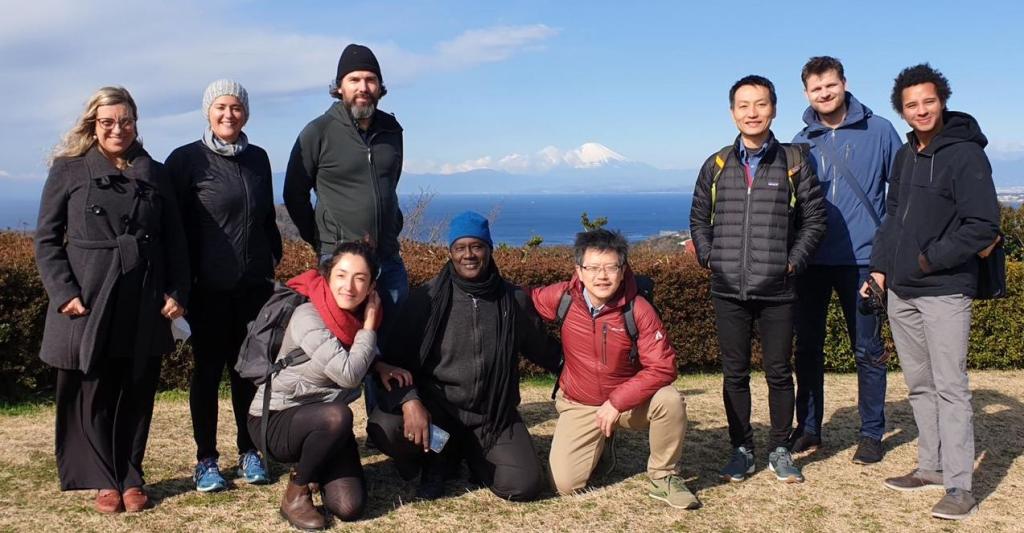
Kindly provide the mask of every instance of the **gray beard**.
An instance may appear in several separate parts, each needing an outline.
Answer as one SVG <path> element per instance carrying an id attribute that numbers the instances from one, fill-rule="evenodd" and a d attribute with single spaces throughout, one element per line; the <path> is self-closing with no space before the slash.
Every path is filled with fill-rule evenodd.
<path id="1" fill-rule="evenodd" d="M 346 107 L 354 120 L 361 120 L 368 119 L 372 117 L 376 110 L 376 104 L 362 105 L 353 105 L 346 103 Z"/>

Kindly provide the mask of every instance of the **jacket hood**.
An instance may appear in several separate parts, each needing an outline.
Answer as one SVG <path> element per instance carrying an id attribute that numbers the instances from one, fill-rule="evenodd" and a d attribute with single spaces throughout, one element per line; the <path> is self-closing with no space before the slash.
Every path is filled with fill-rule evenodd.
<path id="1" fill-rule="evenodd" d="M 935 153 L 939 150 L 952 145 L 967 142 L 973 142 L 983 149 L 988 143 L 986 136 L 982 133 L 979 123 L 970 115 L 962 112 L 950 111 L 943 111 L 943 128 L 920 154 L 930 155 Z M 912 130 L 908 135 L 908 141 L 912 146 L 916 146 L 917 140 L 916 136 Z"/>
<path id="2" fill-rule="evenodd" d="M 871 109 L 859 102 L 848 90 L 845 94 L 847 111 L 846 115 L 839 128 L 847 127 L 870 118 L 873 114 Z M 805 129 L 808 137 L 819 135 L 832 130 L 821 123 L 815 110 L 809 105 L 803 115 L 803 121 L 808 125 Z"/>
<path id="3" fill-rule="evenodd" d="M 635 276 L 627 262 L 625 268 L 622 282 L 619 288 L 613 296 L 605 305 L 606 309 L 613 309 L 623 307 L 628 302 L 636 297 L 638 290 Z M 574 273 L 569 285 L 573 298 L 577 298 L 586 306 L 583 296 L 584 284 L 574 269 Z"/>
<path id="4" fill-rule="evenodd" d="M 389 113 L 376 109 L 373 116 L 373 120 L 371 124 L 371 130 L 397 131 L 401 132 L 402 128 L 395 117 Z M 337 101 L 327 110 L 326 114 L 330 116 L 343 125 L 350 128 L 355 129 L 355 124 L 353 119 L 341 101 Z"/>

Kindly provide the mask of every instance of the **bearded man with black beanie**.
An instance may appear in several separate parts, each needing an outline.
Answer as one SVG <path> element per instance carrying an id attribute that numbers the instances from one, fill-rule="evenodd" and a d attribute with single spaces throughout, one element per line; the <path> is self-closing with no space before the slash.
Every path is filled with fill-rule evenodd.
<path id="1" fill-rule="evenodd" d="M 414 385 L 403 387 L 387 382 L 377 408 L 370 414 L 367 431 L 369 436 L 382 451 L 395 459 L 401 475 L 408 480 L 421 471 L 418 497 L 432 500 L 444 495 L 444 480 L 465 459 L 473 477 L 501 498 L 518 501 L 535 499 L 546 484 L 544 471 L 526 427 L 516 409 L 520 401 L 518 359 L 520 353 L 549 371 L 556 372 L 561 356 L 560 344 L 548 335 L 527 294 L 504 279 L 492 259 L 493 244 L 487 219 L 475 212 L 465 212 L 453 218 L 449 233 L 449 260 L 435 277 L 413 291 L 397 319 L 402 331 L 384 341 L 384 359 L 412 372 Z M 432 435 L 439 428 L 451 436 L 439 452 L 431 450 Z"/>

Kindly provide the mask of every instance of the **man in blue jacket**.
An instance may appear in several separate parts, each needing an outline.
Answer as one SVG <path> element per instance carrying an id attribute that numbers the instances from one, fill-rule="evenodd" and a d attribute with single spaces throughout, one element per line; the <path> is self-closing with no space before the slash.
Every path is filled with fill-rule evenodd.
<path id="1" fill-rule="evenodd" d="M 802 118 L 807 125 L 795 136 L 793 143 L 808 143 L 825 201 L 827 216 L 827 230 L 806 271 L 797 280 L 798 302 L 796 326 L 797 341 L 795 359 L 797 382 L 796 412 L 797 426 L 791 438 L 792 451 L 796 453 L 813 449 L 821 445 L 823 409 L 824 348 L 827 313 L 833 290 L 838 294 L 858 372 L 858 404 L 861 421 L 860 440 L 852 462 L 863 464 L 880 462 L 884 453 L 881 441 L 885 429 L 886 355 L 880 335 L 881 316 L 860 311 L 857 291 L 867 278 L 873 238 L 885 212 L 885 186 L 891 173 L 894 157 L 902 143 L 891 123 L 876 115 L 847 91 L 843 64 L 832 56 L 810 57 L 801 74 L 809 105 Z"/>
<path id="2" fill-rule="evenodd" d="M 961 520 L 978 510 L 971 488 L 975 456 L 971 396 L 966 369 L 972 301 L 977 294 L 979 265 L 978 256 L 986 256 L 997 242 L 1000 214 L 990 163 L 984 151 L 987 141 L 976 120 L 965 113 L 950 111 L 945 107 L 951 92 L 947 78 L 926 63 L 904 69 L 895 80 L 891 103 L 913 130 L 897 155 L 887 201 L 887 215 L 877 235 L 871 259 L 871 275 L 880 287 L 888 289 L 888 315 L 919 434 L 917 469 L 903 476 L 885 479 L 885 487 L 895 490 L 945 489 L 946 494 L 931 510 L 932 517 Z M 865 295 L 869 289 L 866 283 L 861 292 Z"/>

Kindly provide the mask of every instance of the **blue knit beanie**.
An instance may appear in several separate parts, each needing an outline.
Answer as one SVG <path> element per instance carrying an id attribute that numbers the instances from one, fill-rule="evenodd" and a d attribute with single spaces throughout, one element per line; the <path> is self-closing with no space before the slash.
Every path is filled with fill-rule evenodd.
<path id="1" fill-rule="evenodd" d="M 489 247 L 493 248 L 493 244 L 490 233 L 488 220 L 484 216 L 472 211 L 466 211 L 459 214 L 453 218 L 450 224 L 449 235 L 449 248 L 457 240 L 464 237 L 473 237 L 481 240 L 487 243 Z"/>

